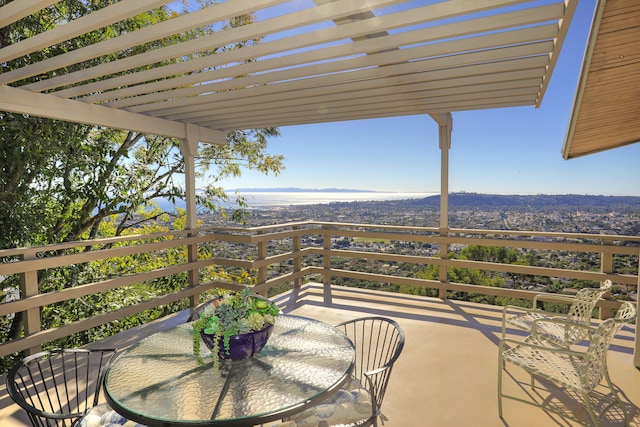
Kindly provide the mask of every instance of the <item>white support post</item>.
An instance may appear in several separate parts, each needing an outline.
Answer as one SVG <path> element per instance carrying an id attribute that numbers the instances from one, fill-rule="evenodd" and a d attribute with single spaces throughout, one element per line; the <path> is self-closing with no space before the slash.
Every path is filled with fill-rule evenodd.
<path id="1" fill-rule="evenodd" d="M 441 151 L 441 166 L 440 209 L 440 236 L 448 236 L 448 197 L 449 187 L 448 183 L 449 169 L 449 152 L 451 145 L 452 124 L 453 125 L 451 112 L 441 114 L 432 114 L 431 117 L 438 123 L 439 129 L 439 147 Z M 445 283 L 448 279 L 446 266 L 441 265 L 439 269 L 440 282 Z M 448 252 L 448 244 L 441 244 L 439 250 L 441 259 L 446 259 Z M 446 287 L 439 290 L 439 297 L 446 300 L 447 292 Z"/>
<path id="2" fill-rule="evenodd" d="M 187 124 L 186 129 L 187 139 L 180 139 L 180 148 L 183 158 L 185 166 L 185 187 L 186 217 L 186 230 L 194 230 L 198 228 L 197 221 L 196 196 L 195 171 L 195 155 L 197 154 L 199 139 L 198 127 Z M 188 245 L 188 261 L 189 263 L 198 261 L 198 249 L 197 244 Z M 188 271 L 189 277 L 189 287 L 196 287 L 199 283 L 199 272 L 196 268 Z M 190 305 L 193 309 L 199 302 L 199 294 L 195 294 L 190 297 Z"/>

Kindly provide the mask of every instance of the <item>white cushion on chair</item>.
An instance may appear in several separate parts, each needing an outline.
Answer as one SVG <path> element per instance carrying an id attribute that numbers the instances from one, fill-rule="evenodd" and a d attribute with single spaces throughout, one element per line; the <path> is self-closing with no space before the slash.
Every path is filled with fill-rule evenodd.
<path id="1" fill-rule="evenodd" d="M 329 426 L 340 425 L 348 425 L 372 417 L 372 406 L 370 394 L 356 379 L 352 378 L 349 382 L 328 399 L 313 407 L 291 417 L 298 427 L 317 426 L 321 421 L 325 421 Z"/>
<path id="2" fill-rule="evenodd" d="M 80 421 L 77 427 L 147 427 L 145 426 L 127 419 L 113 410 L 108 404 L 104 403 L 91 408 L 87 413 Z"/>

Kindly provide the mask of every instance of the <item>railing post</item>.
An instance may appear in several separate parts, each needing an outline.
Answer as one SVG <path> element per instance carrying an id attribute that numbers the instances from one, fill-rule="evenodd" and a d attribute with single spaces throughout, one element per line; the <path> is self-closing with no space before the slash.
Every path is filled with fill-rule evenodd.
<path id="1" fill-rule="evenodd" d="M 258 260 L 262 261 L 267 258 L 267 241 L 258 242 L 258 248 L 257 246 L 258 254 Z M 262 284 L 266 283 L 267 279 L 267 265 L 262 265 L 258 267 L 258 274 L 257 281 L 258 279 L 258 284 Z M 258 230 L 258 235 L 264 234 L 264 231 Z M 266 296 L 266 291 L 262 292 L 263 296 Z"/>
<path id="2" fill-rule="evenodd" d="M 188 272 L 188 286 L 195 289 L 199 284 L 199 273 L 198 269 L 190 269 Z M 188 245 L 188 263 L 194 263 L 198 261 L 198 245 Z M 195 308 L 199 304 L 200 294 L 195 294 L 190 297 L 190 307 Z M 193 234 L 189 234 L 189 236 L 193 236 Z"/>
<path id="3" fill-rule="evenodd" d="M 302 268 L 301 244 L 301 238 L 300 234 L 296 234 L 293 238 L 293 248 L 294 255 L 293 264 L 293 271 L 296 276 L 301 270 Z M 302 284 L 302 277 L 296 277 L 293 284 L 294 288 L 301 288 Z M 301 227 L 297 225 L 293 227 L 294 232 L 301 229 Z"/>
<path id="4" fill-rule="evenodd" d="M 21 298 L 27 298 L 39 294 L 38 277 L 37 270 L 26 271 L 20 275 L 20 288 Z M 41 330 L 40 307 L 35 307 L 22 312 L 22 321 L 24 329 L 24 333 L 25 337 L 35 334 Z M 21 257 L 22 260 L 31 260 L 36 259 L 36 251 L 27 250 Z M 41 345 L 36 347 L 31 347 L 25 351 L 29 355 L 42 351 Z"/>
<path id="5" fill-rule="evenodd" d="M 324 251 L 323 258 L 323 271 L 322 278 L 323 276 L 324 299 L 324 304 L 328 306 L 332 304 L 331 291 L 331 253 L 330 255 L 331 247 L 331 237 L 328 226 L 324 225 L 321 227 L 328 232 L 323 233 L 323 247 Z"/>
<path id="6" fill-rule="evenodd" d="M 601 253 L 601 273 L 613 273 L 613 254 L 609 252 L 603 250 Z M 603 310 L 602 306 L 598 308 L 598 309 L 598 316 L 600 320 L 605 320 L 611 316 L 611 309 Z M 608 246 L 613 245 L 613 238 L 603 238 L 602 242 L 603 246 Z M 608 290 L 602 298 L 611 298 L 611 290 Z"/>
<path id="7" fill-rule="evenodd" d="M 634 366 L 640 369 L 640 341 L 638 338 L 638 332 L 640 329 L 640 316 L 636 316 L 636 320 L 635 335 L 634 339 L 635 343 L 634 354 Z M 640 250 L 638 253 L 638 276 L 636 292 L 640 291 Z M 636 310 L 640 309 L 639 301 L 640 300 L 636 299 Z"/>
<path id="8" fill-rule="evenodd" d="M 445 284 L 448 280 L 447 265 L 442 263 L 439 267 L 439 277 L 440 283 Z M 448 256 L 448 244 L 442 242 L 439 246 L 439 254 L 441 259 L 446 260 Z M 439 299 L 447 299 L 447 290 L 444 286 L 439 289 Z M 440 228 L 440 236 L 446 237 L 448 234 L 448 228 Z"/>

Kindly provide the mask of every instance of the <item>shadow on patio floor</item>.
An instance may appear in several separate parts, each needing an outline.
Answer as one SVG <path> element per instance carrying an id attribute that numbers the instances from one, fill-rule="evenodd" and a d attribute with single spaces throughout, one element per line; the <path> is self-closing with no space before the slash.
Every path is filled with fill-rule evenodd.
<path id="1" fill-rule="evenodd" d="M 508 400 L 504 401 L 504 421 L 498 417 L 497 396 L 498 343 L 501 333 L 502 307 L 425 297 L 333 286 L 331 290 L 331 303 L 326 305 L 323 285 L 309 282 L 300 290 L 296 304 L 291 303 L 291 292 L 275 297 L 276 302 L 287 313 L 314 318 L 332 324 L 359 317 L 377 315 L 393 318 L 401 324 L 406 333 L 406 346 L 394 369 L 382 409 L 386 417 L 385 427 L 449 426 L 454 427 L 535 427 L 576 426 L 581 424 L 533 406 Z M 623 392 L 622 396 L 631 415 L 630 427 L 640 427 L 640 371 L 633 366 L 633 346 L 634 328 L 625 327 L 616 339 L 609 353 L 608 363 L 612 380 Z M 506 393 L 535 397 L 549 407 L 558 409 L 561 413 L 577 415 L 586 421 L 586 413 L 577 402 L 576 396 L 541 382 L 536 394 L 531 392 L 528 375 L 514 367 L 509 367 L 504 379 L 504 389 Z M 137 328 L 92 345 L 125 347 L 152 333 L 186 321 L 189 313 L 183 312 L 170 318 Z M 0 377 L 0 427 L 24 427 L 29 425 L 26 416 L 9 398 L 4 387 L 4 377 Z M 624 426 L 622 410 L 613 408 L 607 414 L 601 426 Z"/>

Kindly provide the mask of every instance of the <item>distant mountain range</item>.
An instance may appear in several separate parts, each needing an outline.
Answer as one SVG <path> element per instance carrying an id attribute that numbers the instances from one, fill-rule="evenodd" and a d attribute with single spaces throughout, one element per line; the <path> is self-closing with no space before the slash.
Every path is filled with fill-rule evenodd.
<path id="1" fill-rule="evenodd" d="M 314 189 L 307 189 L 291 187 L 284 188 L 244 188 L 224 190 L 227 192 L 233 193 L 234 192 L 248 193 L 265 192 L 320 192 L 347 193 L 345 192 L 354 193 L 379 193 L 379 191 L 369 190 L 343 189 L 334 188 Z M 384 193 L 390 193 L 389 191 Z"/>
<path id="2" fill-rule="evenodd" d="M 526 211 L 538 210 L 545 211 L 557 209 L 608 211 L 631 209 L 635 211 L 640 209 L 640 196 L 614 196 L 569 194 L 563 195 L 505 195 L 470 193 L 450 193 L 448 199 L 449 209 L 505 210 Z M 391 200 L 349 201 L 336 201 L 330 203 L 335 204 L 351 203 L 364 204 L 371 208 L 375 207 L 386 208 L 392 207 L 397 209 L 410 208 L 439 209 L 440 205 L 440 196 L 437 194 L 429 197 Z M 226 191 L 230 193 L 237 191 L 241 193 L 281 193 L 292 192 L 292 198 L 294 193 L 387 193 L 383 192 L 364 190 L 340 189 L 263 188 L 246 188 Z M 174 208 L 167 200 L 156 200 L 162 209 L 170 211 Z M 178 207 L 184 207 L 184 201 L 178 201 Z M 400 196 L 404 193 L 396 193 Z"/>

